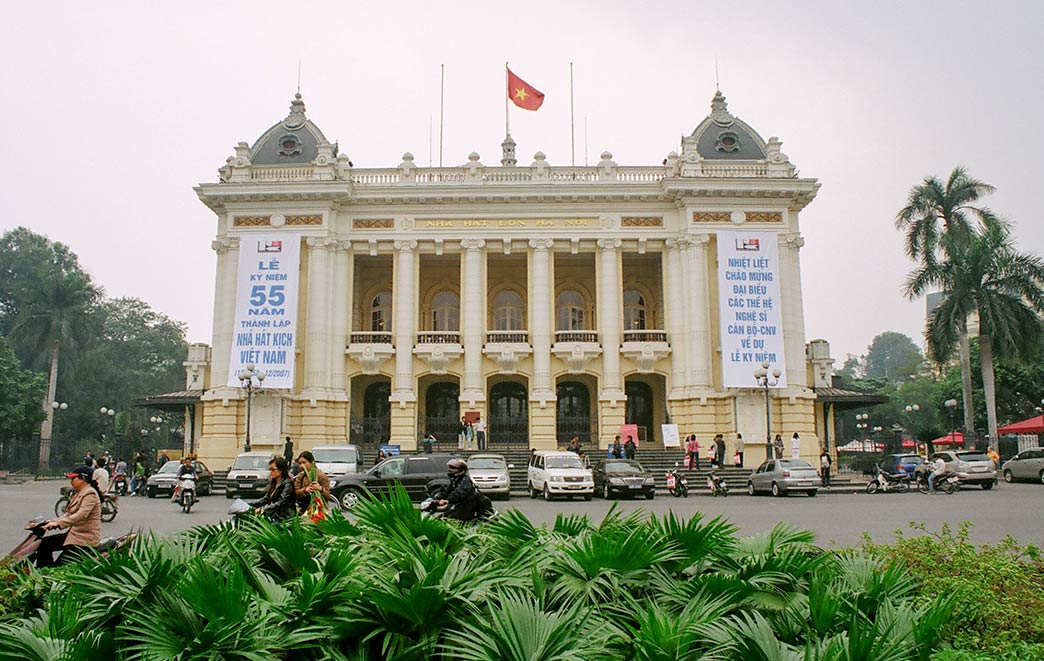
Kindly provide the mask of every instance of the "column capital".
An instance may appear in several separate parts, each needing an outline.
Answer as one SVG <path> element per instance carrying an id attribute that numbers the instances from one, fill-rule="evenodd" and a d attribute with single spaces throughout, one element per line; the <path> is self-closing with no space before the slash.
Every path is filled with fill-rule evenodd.
<path id="1" fill-rule="evenodd" d="M 804 238 L 800 234 L 795 232 L 796 233 L 784 233 L 779 234 L 779 244 L 793 250 L 798 250 L 804 246 L 805 242 Z"/>
<path id="2" fill-rule="evenodd" d="M 620 249 L 622 246 L 622 240 L 618 238 L 609 238 L 605 239 L 600 239 L 596 242 L 599 248 L 604 251 L 611 251 Z"/>
<path id="3" fill-rule="evenodd" d="M 404 252 L 411 252 L 416 250 L 418 244 L 416 240 L 409 239 L 411 240 L 396 240 L 394 243 L 394 247 L 397 251 Z"/>
<path id="4" fill-rule="evenodd" d="M 709 243 L 710 239 L 710 234 L 705 232 L 691 232 L 687 234 L 687 238 L 690 243 L 690 247 L 695 246 L 702 247 Z"/>
<path id="5" fill-rule="evenodd" d="M 545 251 L 553 249 L 554 245 L 554 241 L 551 239 L 534 239 L 529 241 L 529 247 L 536 251 Z"/>
<path id="6" fill-rule="evenodd" d="M 330 237 L 322 236 L 318 236 L 314 237 L 308 237 L 306 240 L 308 247 L 313 250 L 328 250 L 336 248 L 338 242 Z"/>
<path id="7" fill-rule="evenodd" d="M 220 255 L 234 249 L 238 249 L 240 241 L 239 237 L 232 236 L 230 237 L 221 237 L 214 240 L 211 245 L 212 249 L 218 254 Z"/>
<path id="8" fill-rule="evenodd" d="M 665 244 L 669 251 L 679 251 L 687 248 L 693 243 L 685 234 L 666 239 Z"/>
<path id="9" fill-rule="evenodd" d="M 352 242 L 349 240 L 336 240 L 333 247 L 334 251 L 340 253 L 347 253 L 351 252 L 352 248 Z"/>
<path id="10" fill-rule="evenodd" d="M 470 252 L 478 251 L 484 248 L 486 244 L 485 240 L 481 239 L 465 239 L 461 241 L 461 249 Z"/>

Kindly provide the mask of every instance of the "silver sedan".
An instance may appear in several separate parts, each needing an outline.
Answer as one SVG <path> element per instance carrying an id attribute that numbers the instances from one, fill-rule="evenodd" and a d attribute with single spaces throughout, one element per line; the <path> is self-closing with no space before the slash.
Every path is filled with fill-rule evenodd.
<path id="1" fill-rule="evenodd" d="M 1003 464 L 1002 474 L 1006 482 L 1013 482 L 1017 480 L 1032 480 L 1044 482 L 1044 448 L 1037 447 L 1023 450 Z"/>
<path id="2" fill-rule="evenodd" d="M 503 456 L 498 454 L 475 454 L 467 459 L 469 473 L 476 488 L 487 495 L 495 497 L 499 496 L 505 499 L 509 497 L 511 485 L 509 469 L 514 468 L 514 464 L 508 464 Z"/>
<path id="3" fill-rule="evenodd" d="M 807 461 L 792 459 L 765 460 L 749 477 L 747 484 L 747 493 L 752 496 L 760 492 L 769 492 L 775 496 L 786 496 L 792 491 L 801 491 L 812 497 L 816 495 L 820 481 L 816 470 Z"/>

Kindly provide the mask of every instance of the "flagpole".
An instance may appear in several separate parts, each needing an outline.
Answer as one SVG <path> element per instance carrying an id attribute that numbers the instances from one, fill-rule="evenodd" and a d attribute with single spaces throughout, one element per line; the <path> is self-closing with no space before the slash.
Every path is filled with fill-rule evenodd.
<path id="1" fill-rule="evenodd" d="M 573 63 L 570 61 L 570 113 L 571 135 L 571 157 L 572 165 L 574 168 L 576 164 L 575 157 L 575 133 L 574 110 L 573 75 Z"/>
<path id="2" fill-rule="evenodd" d="M 506 136 L 510 136 L 509 113 L 509 108 L 508 104 L 509 98 L 509 92 L 508 63 L 506 60 L 505 65 L 505 118 Z"/>
<path id="3" fill-rule="evenodd" d="M 440 169 L 443 165 L 443 141 L 444 119 L 444 77 L 445 65 L 441 64 L 440 91 L 440 119 L 439 162 Z"/>

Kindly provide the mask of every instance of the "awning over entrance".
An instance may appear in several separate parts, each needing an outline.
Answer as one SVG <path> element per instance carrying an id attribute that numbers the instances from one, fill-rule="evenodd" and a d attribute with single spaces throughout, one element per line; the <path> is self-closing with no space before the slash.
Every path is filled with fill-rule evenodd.
<path id="1" fill-rule="evenodd" d="M 153 407 L 158 408 L 174 406 L 179 407 L 192 404 L 200 401 L 204 390 L 196 390 L 186 390 L 154 395 L 150 395 L 137 399 L 132 402 L 133 406 Z"/>
<path id="2" fill-rule="evenodd" d="M 1037 416 L 999 428 L 997 434 L 1037 434 L 1044 433 L 1044 416 Z"/>
<path id="3" fill-rule="evenodd" d="M 832 404 L 835 409 L 848 409 L 885 403 L 889 400 L 887 396 L 861 391 L 832 387 L 815 388 L 817 401 Z"/>

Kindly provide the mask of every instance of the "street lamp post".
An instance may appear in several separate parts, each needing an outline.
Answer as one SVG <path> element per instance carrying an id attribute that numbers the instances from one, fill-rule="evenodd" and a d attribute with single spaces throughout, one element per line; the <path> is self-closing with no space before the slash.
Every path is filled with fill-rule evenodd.
<path id="1" fill-rule="evenodd" d="M 241 384 L 247 390 L 247 401 L 246 434 L 244 448 L 245 452 L 251 452 L 251 438 L 250 434 L 251 424 L 251 416 L 252 394 L 254 387 L 254 379 L 257 378 L 257 387 L 260 388 L 266 376 L 264 370 L 256 369 L 255 363 L 248 363 L 237 375 Z"/>
<path id="2" fill-rule="evenodd" d="M 907 414 L 909 419 L 912 421 L 912 414 L 920 411 L 920 407 L 917 403 L 910 405 L 906 405 L 904 409 Z M 900 437 L 899 443 L 899 447 L 895 450 L 898 452 L 902 451 L 902 446 L 901 448 L 902 441 Z M 915 450 L 916 448 L 916 439 L 915 441 Z"/>
<path id="3" fill-rule="evenodd" d="M 863 435 L 863 447 L 865 452 L 866 432 L 867 434 L 869 414 L 867 413 L 860 414 L 856 414 L 855 418 L 857 422 L 855 426 Z"/>
<path id="4" fill-rule="evenodd" d="M 944 406 L 949 410 L 949 414 L 951 430 L 951 445 L 955 450 L 956 442 L 955 434 L 956 430 L 954 419 L 955 411 L 958 404 L 956 399 L 949 399 L 944 402 Z"/>
<path id="5" fill-rule="evenodd" d="M 754 370 L 754 377 L 759 388 L 763 388 L 765 397 L 766 427 L 766 460 L 770 460 L 772 456 L 771 419 L 769 388 L 778 385 L 781 373 L 778 368 L 768 371 L 771 364 L 768 360 L 763 360 L 759 369 Z"/>

